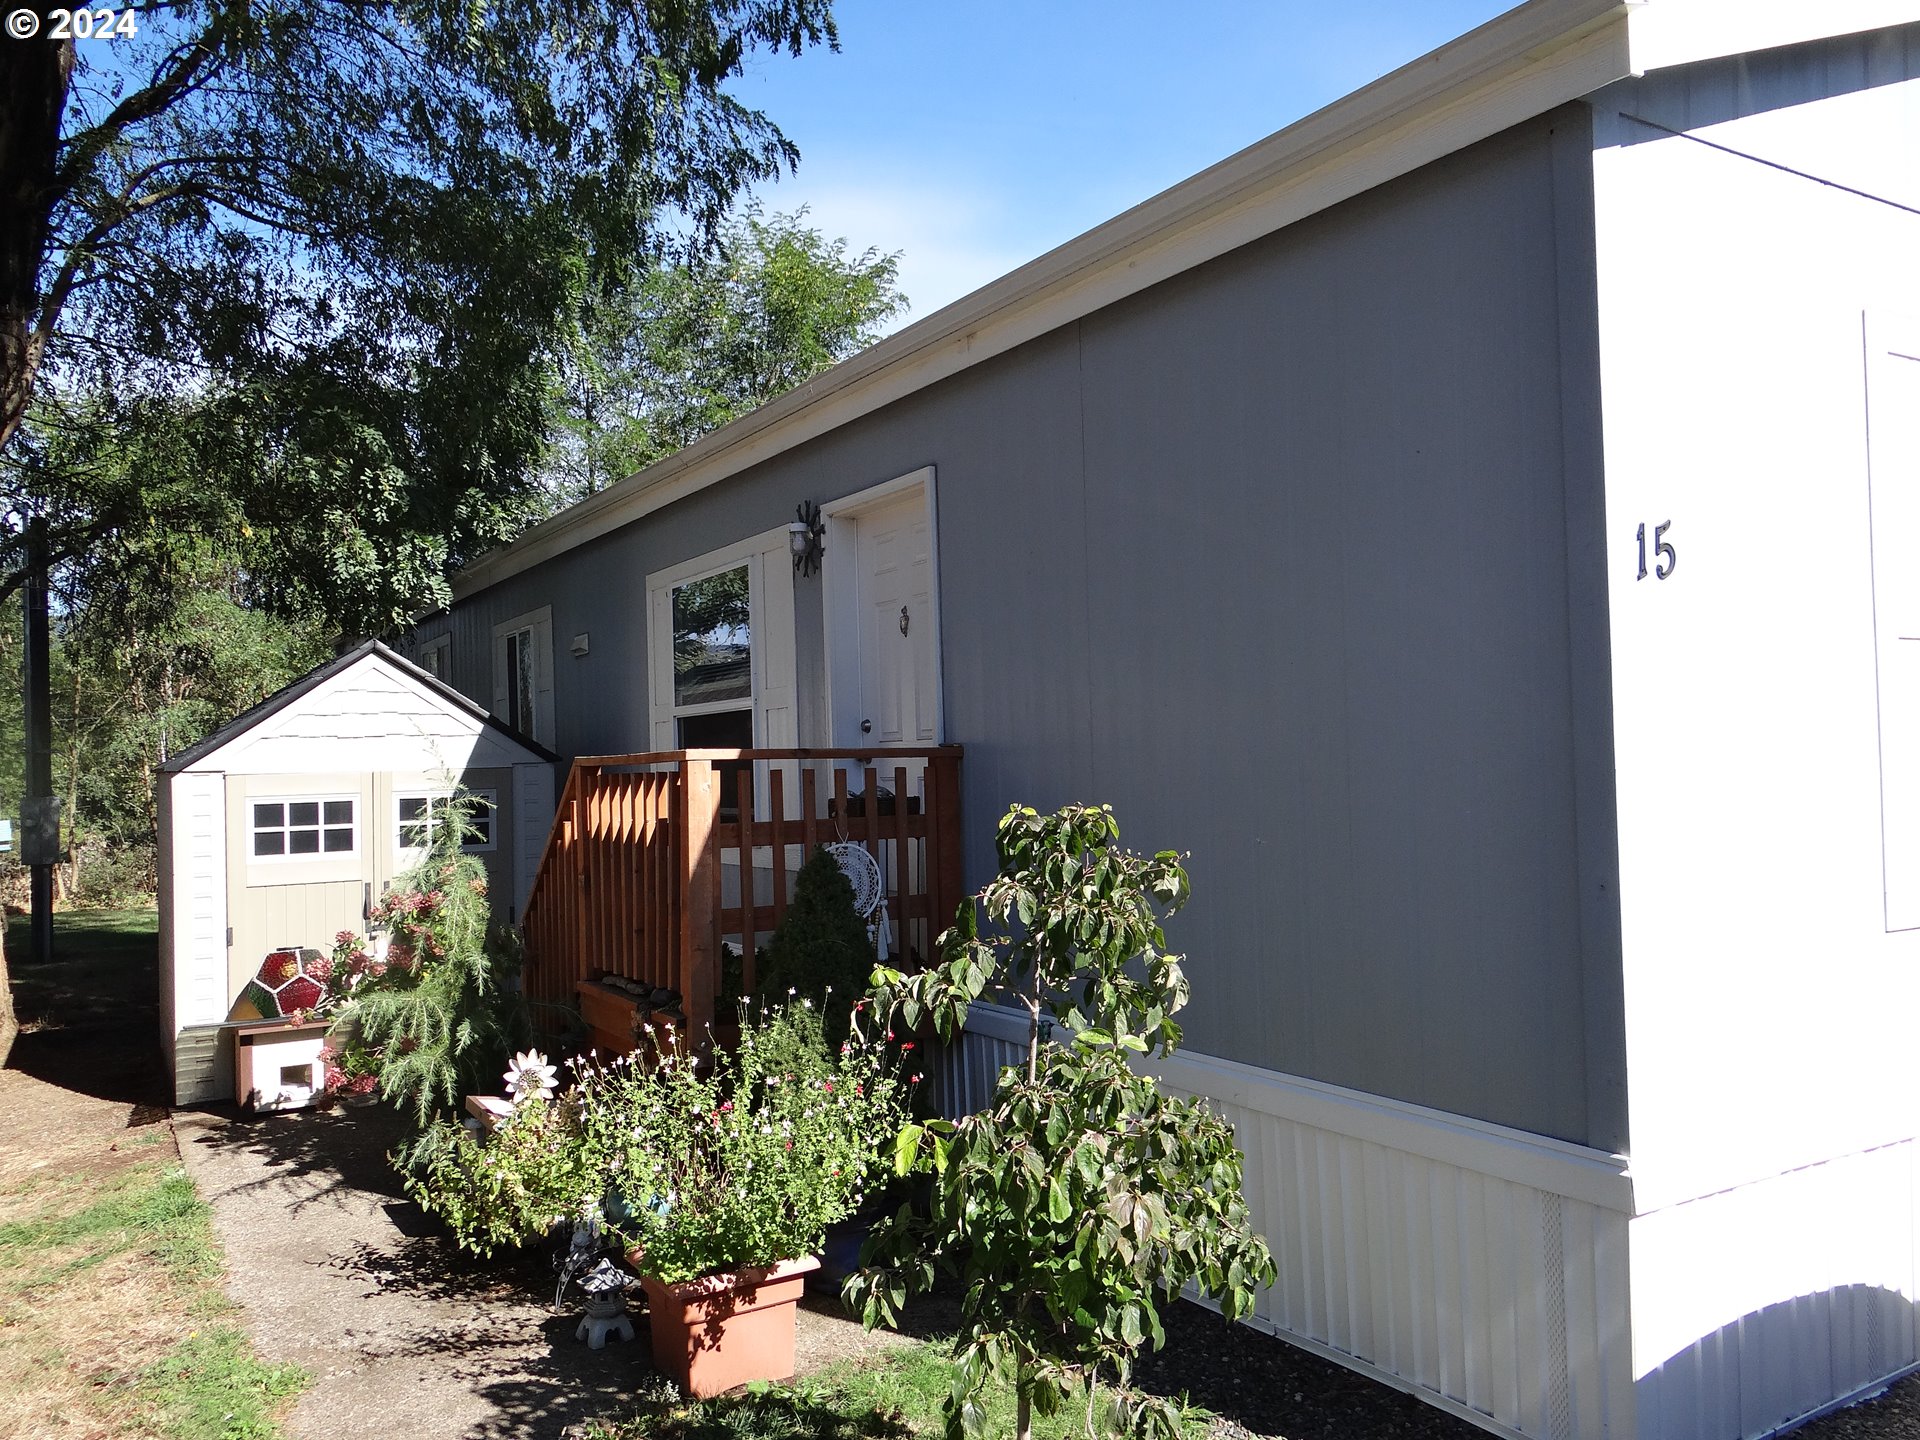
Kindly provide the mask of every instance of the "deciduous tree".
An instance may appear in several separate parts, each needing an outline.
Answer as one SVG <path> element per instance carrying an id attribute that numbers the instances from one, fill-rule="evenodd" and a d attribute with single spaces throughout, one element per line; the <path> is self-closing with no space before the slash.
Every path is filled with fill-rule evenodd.
<path id="1" fill-rule="evenodd" d="M 553 460 L 556 501 L 570 503 L 676 451 L 872 344 L 909 303 L 897 288 L 897 257 L 870 249 L 854 254 L 845 239 L 829 239 L 806 223 L 806 209 L 765 217 L 755 208 L 725 225 L 715 255 L 652 265 L 630 287 L 591 309 L 563 369 L 556 410 L 561 439 Z"/>
<path id="2" fill-rule="evenodd" d="M 355 628 L 378 633 L 443 595 L 447 566 L 514 533 L 531 501 L 557 354 L 592 298 L 619 293 L 675 248 L 710 249 L 739 189 L 791 165 L 797 154 L 773 123 L 726 90 L 755 49 L 799 51 L 835 39 L 829 0 L 510 0 L 154 0 L 125 8 L 111 38 L 55 38 L 46 0 L 32 0 L 39 36 L 0 39 L 0 460 L 13 524 L 0 526 L 0 594 L 20 582 L 19 516 L 47 515 L 57 564 L 127 527 L 192 528 L 201 499 L 188 486 L 144 485 L 103 495 L 57 457 L 125 439 L 170 405 L 190 480 L 223 488 L 246 521 L 252 582 L 277 603 L 322 605 Z"/>

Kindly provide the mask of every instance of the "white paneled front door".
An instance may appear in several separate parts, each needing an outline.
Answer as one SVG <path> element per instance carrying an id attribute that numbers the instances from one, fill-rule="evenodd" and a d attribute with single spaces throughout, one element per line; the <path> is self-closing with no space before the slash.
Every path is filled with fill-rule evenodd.
<path id="1" fill-rule="evenodd" d="M 917 488 L 855 516 L 856 568 L 860 595 L 858 644 L 860 739 L 886 745 L 927 745 L 935 740 L 936 619 L 932 604 L 931 536 L 925 495 Z"/>

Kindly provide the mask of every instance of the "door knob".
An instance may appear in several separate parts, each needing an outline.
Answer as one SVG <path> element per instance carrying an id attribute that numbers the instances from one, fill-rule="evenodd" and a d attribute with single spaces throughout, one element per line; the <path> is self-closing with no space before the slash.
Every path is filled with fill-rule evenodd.
<path id="1" fill-rule="evenodd" d="M 860 729 L 863 734 L 871 733 L 872 728 L 872 723 L 870 719 L 863 719 L 860 725 Z"/>

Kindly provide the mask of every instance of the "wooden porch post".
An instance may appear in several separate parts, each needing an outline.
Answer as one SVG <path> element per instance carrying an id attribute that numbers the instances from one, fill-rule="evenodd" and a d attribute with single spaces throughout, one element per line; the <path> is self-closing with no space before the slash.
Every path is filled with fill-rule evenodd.
<path id="1" fill-rule="evenodd" d="M 934 780 L 931 822 L 938 832 L 935 872 L 930 878 L 931 941 L 952 924 L 964 891 L 963 827 L 961 809 L 960 760 L 958 754 L 949 752 L 932 756 L 928 762 L 929 776 Z"/>
<path id="2" fill-rule="evenodd" d="M 714 942 L 716 913 L 721 902 L 718 857 L 712 839 L 720 802 L 720 785 L 712 762 L 687 758 L 681 765 L 680 787 L 683 824 L 679 950 L 679 984 L 690 1033 L 689 1045 L 703 1037 L 714 1019 L 720 960 Z"/>

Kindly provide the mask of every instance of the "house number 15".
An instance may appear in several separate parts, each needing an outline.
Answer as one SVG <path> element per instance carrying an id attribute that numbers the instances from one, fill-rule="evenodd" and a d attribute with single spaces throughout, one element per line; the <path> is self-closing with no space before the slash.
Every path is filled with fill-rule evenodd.
<path id="1" fill-rule="evenodd" d="M 1672 574 L 1677 565 L 1677 557 L 1674 546 L 1663 538 L 1673 522 L 1667 521 L 1654 526 L 1656 565 L 1654 572 L 1657 579 L 1664 580 Z M 1647 526 L 1643 523 L 1638 528 L 1636 535 L 1639 559 L 1637 579 L 1644 580 L 1648 574 Z"/>

